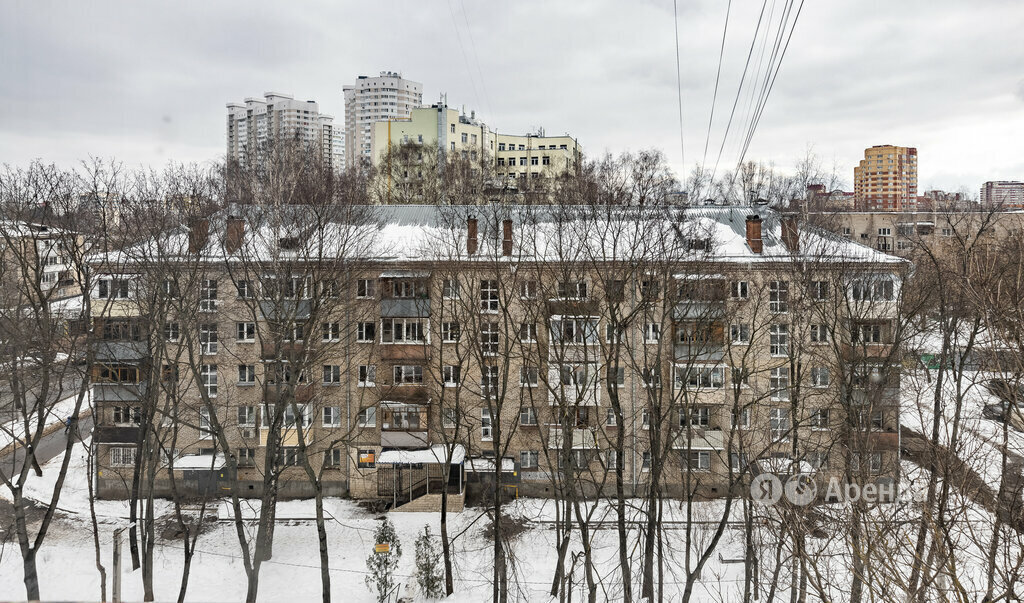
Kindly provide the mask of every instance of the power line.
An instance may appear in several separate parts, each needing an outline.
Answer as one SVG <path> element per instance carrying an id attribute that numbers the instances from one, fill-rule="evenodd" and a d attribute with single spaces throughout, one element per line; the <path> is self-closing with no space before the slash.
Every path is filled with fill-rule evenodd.
<path id="1" fill-rule="evenodd" d="M 454 10 L 451 4 L 451 0 L 448 0 L 447 3 L 456 35 L 456 39 L 466 67 L 475 99 L 478 104 L 481 104 L 481 98 L 478 92 L 474 75 L 468 59 L 462 39 L 459 31 L 459 27 Z"/>
<path id="2" fill-rule="evenodd" d="M 482 71 L 473 35 L 468 21 L 468 17 L 465 8 L 464 2 L 460 0 L 460 5 L 466 28 L 466 32 L 470 42 L 470 45 L 480 82 L 480 86 L 483 93 L 484 101 L 489 115 L 493 115 L 489 95 L 486 88 L 485 81 Z"/>
<path id="3" fill-rule="evenodd" d="M 678 116 L 679 122 L 679 130 L 680 138 L 682 177 L 685 178 L 685 153 L 683 123 L 683 110 L 681 84 L 681 69 L 679 45 L 678 23 L 677 0 L 673 0 L 674 29 L 675 33 L 675 47 L 677 79 Z"/>
<path id="4" fill-rule="evenodd" d="M 722 64 L 731 8 L 731 0 L 728 0 L 727 9 L 723 31 L 715 83 L 713 97 L 709 119 L 701 167 L 702 169 L 706 162 L 707 153 L 713 121 L 714 113 L 717 101 L 717 94 L 719 86 Z"/>

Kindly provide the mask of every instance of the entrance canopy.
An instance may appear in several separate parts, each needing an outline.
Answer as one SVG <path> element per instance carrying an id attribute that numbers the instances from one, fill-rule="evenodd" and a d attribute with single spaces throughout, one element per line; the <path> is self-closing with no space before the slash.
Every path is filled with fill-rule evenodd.
<path id="1" fill-rule="evenodd" d="M 429 448 L 413 450 L 389 450 L 381 452 L 377 457 L 376 464 L 382 464 L 402 465 L 409 464 L 444 464 L 448 455 L 448 448 L 444 445 L 435 445 Z M 451 465 L 462 464 L 465 458 L 465 448 L 460 444 L 456 444 L 452 451 Z"/>

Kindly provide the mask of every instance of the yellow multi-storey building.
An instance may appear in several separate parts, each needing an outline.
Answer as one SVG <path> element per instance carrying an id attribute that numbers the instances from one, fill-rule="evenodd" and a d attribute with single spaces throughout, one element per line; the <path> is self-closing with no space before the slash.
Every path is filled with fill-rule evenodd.
<path id="1" fill-rule="evenodd" d="M 876 145 L 865 150 L 865 157 L 854 169 L 854 185 L 855 201 L 858 209 L 873 211 L 894 211 L 915 210 L 917 201 L 918 171 L 918 157 L 916 148 L 887 145 Z"/>

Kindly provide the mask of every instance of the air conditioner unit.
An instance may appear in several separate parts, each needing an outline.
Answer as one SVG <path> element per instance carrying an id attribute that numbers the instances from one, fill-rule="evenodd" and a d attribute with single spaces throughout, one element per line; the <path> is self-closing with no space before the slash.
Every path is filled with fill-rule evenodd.
<path id="1" fill-rule="evenodd" d="M 245 439 L 255 438 L 255 429 L 248 428 L 250 429 L 241 429 L 241 438 Z"/>

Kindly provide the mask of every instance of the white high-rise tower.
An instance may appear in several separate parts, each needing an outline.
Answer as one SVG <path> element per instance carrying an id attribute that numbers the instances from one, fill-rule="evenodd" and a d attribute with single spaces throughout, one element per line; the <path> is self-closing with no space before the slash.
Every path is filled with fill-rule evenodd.
<path id="1" fill-rule="evenodd" d="M 408 118 L 412 110 L 422 104 L 422 84 L 403 78 L 400 73 L 383 71 L 379 77 L 359 76 L 355 84 L 343 86 L 345 102 L 345 160 L 347 166 L 354 165 L 363 158 L 371 161 L 372 143 L 372 124 L 377 121 L 400 119 Z"/>

